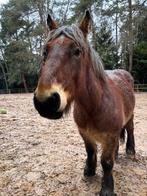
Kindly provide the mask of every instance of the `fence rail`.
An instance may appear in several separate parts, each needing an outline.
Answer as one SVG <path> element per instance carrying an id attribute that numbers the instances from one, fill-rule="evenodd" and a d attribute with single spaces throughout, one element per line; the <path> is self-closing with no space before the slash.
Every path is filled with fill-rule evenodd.
<path id="1" fill-rule="evenodd" d="M 147 92 L 147 84 L 135 84 L 134 86 L 134 90 L 137 92 Z"/>
<path id="2" fill-rule="evenodd" d="M 25 89 L 21 88 L 17 88 L 15 89 L 0 89 L 0 94 L 5 94 L 18 93 L 26 93 L 25 91 Z M 29 91 L 27 93 L 31 93 L 34 92 L 35 88 L 31 88 L 27 90 Z"/>
<path id="3" fill-rule="evenodd" d="M 18 89 L 7 89 L 9 90 L 4 89 L 0 89 L 0 94 L 4 94 L 19 93 L 25 93 L 25 90 L 20 88 L 16 88 Z M 135 92 L 147 92 L 147 84 L 135 84 L 134 87 Z M 28 89 L 28 93 L 30 93 L 34 92 L 34 88 L 30 88 L 32 89 Z"/>

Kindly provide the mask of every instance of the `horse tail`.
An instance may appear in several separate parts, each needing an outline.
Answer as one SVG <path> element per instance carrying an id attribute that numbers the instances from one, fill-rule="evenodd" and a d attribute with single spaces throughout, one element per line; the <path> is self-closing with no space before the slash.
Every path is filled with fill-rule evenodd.
<path id="1" fill-rule="evenodd" d="M 125 141 L 125 129 L 124 127 L 121 131 L 120 136 L 120 142 L 123 144 Z"/>

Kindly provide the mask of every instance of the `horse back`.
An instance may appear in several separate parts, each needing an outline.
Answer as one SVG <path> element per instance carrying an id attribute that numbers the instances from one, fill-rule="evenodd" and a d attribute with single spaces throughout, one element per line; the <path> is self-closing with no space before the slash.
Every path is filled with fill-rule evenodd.
<path id="1" fill-rule="evenodd" d="M 133 78 L 130 73 L 124 70 L 118 69 L 117 70 L 107 71 L 106 72 L 107 78 L 111 87 L 109 88 L 112 89 L 118 89 L 113 91 L 117 91 L 119 94 L 119 100 L 121 97 L 122 106 L 124 111 L 123 111 L 125 119 L 125 124 L 130 119 L 133 114 L 134 109 L 135 105 L 134 87 L 134 82 Z"/>

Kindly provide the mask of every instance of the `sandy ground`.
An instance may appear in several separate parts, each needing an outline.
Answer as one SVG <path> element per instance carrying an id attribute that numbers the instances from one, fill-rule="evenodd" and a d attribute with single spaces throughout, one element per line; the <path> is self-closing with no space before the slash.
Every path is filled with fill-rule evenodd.
<path id="1" fill-rule="evenodd" d="M 67 117 L 57 121 L 51 121 L 40 117 L 33 107 L 32 100 L 32 94 L 21 94 L 16 95 L 0 95 L 0 107 L 7 109 L 7 114 L 0 114 L 0 196 L 53 196 L 94 196 L 100 189 L 102 171 L 100 163 L 100 146 L 98 146 L 99 151 L 98 156 L 97 173 L 95 177 L 87 178 L 83 178 L 83 171 L 86 153 L 82 139 L 79 135 L 71 114 Z M 136 160 L 132 160 L 126 157 L 125 152 L 125 146 L 120 147 L 119 159 L 115 164 L 114 168 L 115 192 L 120 196 L 147 196 L 147 94 L 136 94 L 135 125 L 136 151 Z"/>

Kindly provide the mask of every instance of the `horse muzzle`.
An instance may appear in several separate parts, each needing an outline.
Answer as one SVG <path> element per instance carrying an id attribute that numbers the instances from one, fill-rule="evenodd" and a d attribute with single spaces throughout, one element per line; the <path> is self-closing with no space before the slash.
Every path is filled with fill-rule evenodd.
<path id="1" fill-rule="evenodd" d="M 58 119 L 62 117 L 63 113 L 62 111 L 59 111 L 60 106 L 61 102 L 60 95 L 56 92 L 52 94 L 49 97 L 42 101 L 39 100 L 35 94 L 34 95 L 34 105 L 36 109 L 42 117 L 44 117 L 50 119 Z"/>
<path id="2" fill-rule="evenodd" d="M 57 119 L 61 118 L 65 109 L 67 105 L 67 101 L 68 95 L 63 89 L 60 85 L 53 85 L 52 88 L 48 89 L 37 88 L 34 94 L 34 105 L 36 109 L 42 117 L 44 117 L 50 119 Z"/>

